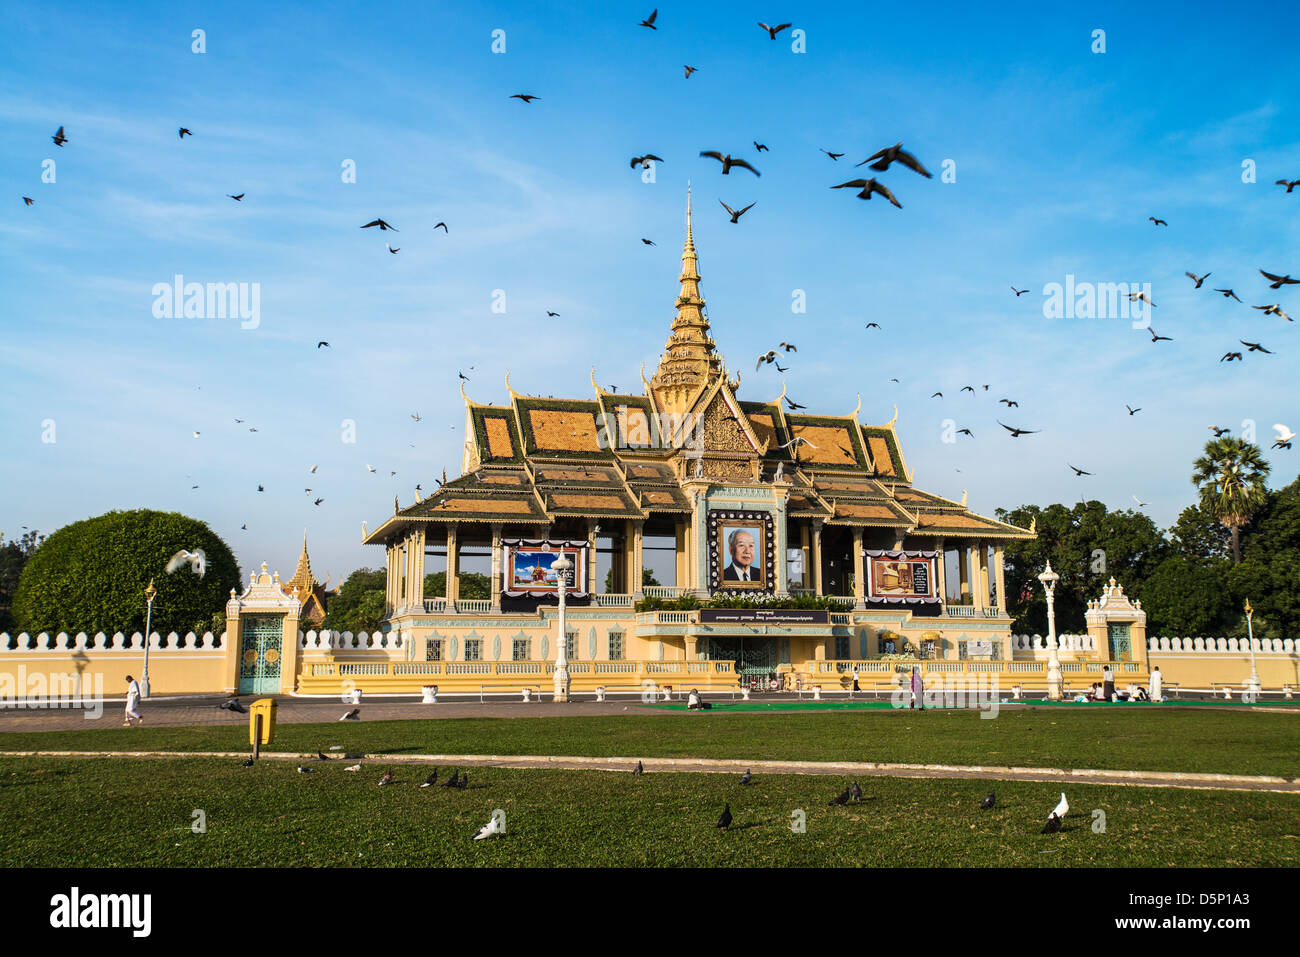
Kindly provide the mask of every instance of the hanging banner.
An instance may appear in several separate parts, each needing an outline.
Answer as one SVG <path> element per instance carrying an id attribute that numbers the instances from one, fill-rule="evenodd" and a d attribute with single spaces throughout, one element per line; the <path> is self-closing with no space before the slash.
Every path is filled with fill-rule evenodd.
<path id="1" fill-rule="evenodd" d="M 502 539 L 502 594 L 512 598 L 524 597 L 541 598 L 558 594 L 558 574 L 551 567 L 563 554 L 573 565 L 566 573 L 566 596 L 582 599 L 588 596 L 587 565 L 588 545 L 587 541 Z"/>
<path id="2" fill-rule="evenodd" d="M 940 601 L 936 571 L 937 551 L 906 551 L 864 550 L 868 565 L 868 578 L 867 601 L 914 604 Z"/>

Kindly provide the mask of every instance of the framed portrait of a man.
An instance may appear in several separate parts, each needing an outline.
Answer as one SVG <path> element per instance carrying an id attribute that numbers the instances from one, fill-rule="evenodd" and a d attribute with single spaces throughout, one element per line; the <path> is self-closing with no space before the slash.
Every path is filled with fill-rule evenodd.
<path id="1" fill-rule="evenodd" d="M 709 513 L 710 583 L 712 589 L 771 592 L 775 589 L 773 525 L 770 514 L 763 512 L 733 512 Z"/>

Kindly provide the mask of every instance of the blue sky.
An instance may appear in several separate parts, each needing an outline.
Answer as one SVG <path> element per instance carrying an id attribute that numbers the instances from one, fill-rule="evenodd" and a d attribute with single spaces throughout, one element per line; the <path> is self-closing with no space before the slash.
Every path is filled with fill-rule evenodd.
<path id="1" fill-rule="evenodd" d="M 1300 274 L 1300 189 L 1288 196 L 1274 179 L 1300 179 L 1300 89 L 1288 6 L 1086 4 L 1058 13 L 1033 5 L 892 7 L 660 3 L 656 31 L 639 28 L 649 3 L 511 4 L 0 4 L 8 28 L 0 39 L 0 287 L 3 297 L 0 529 L 15 538 L 23 524 L 46 531 L 113 508 L 158 507 L 203 518 L 232 545 L 245 571 L 264 560 L 288 575 L 305 526 L 318 575 L 383 564 L 380 550 L 359 545 L 360 529 L 460 468 L 463 418 L 457 371 L 475 401 L 504 403 L 506 370 L 518 392 L 589 397 L 589 372 L 627 392 L 656 365 L 674 313 L 686 183 L 693 181 L 697 248 L 713 332 L 747 399 L 775 398 L 783 377 L 753 359 L 782 340 L 796 342 L 787 390 L 811 411 L 848 415 L 862 393 L 862 421 L 896 423 L 916 484 L 980 510 L 1092 498 L 1123 509 L 1137 494 L 1162 526 L 1194 499 L 1188 474 L 1214 423 L 1239 433 L 1253 419 L 1278 487 L 1295 477 L 1294 451 L 1268 450 L 1275 421 L 1300 429 L 1296 326 L 1249 308 L 1275 302 L 1300 317 L 1300 292 L 1270 290 L 1256 270 Z M 1125 318 L 1045 319 L 1044 288 L 1075 280 L 1150 284 L 1159 344 Z M 261 320 L 154 318 L 152 288 L 180 272 L 188 281 L 258 283 Z M 864 174 L 852 164 L 901 139 L 937 177 L 927 180 L 897 165 L 879 176 L 905 208 L 828 187 Z M 795 23 L 808 52 L 761 32 L 755 21 Z M 697 157 L 708 148 L 748 157 L 762 178 Z M 1240 338 L 1263 343 L 1275 353 L 1217 362 Z M 648 151 L 664 157 L 650 184 L 627 161 Z M 717 202 L 756 206 L 733 226 Z M 356 228 L 378 216 L 399 227 L 397 235 Z M 943 442 L 946 418 L 976 437 Z M 1012 440 L 994 420 L 1042 432 Z M 206 30 L 206 54 L 191 53 L 192 30 Z M 56 182 L 41 182 L 43 160 L 56 160 Z M 1106 52 L 1091 53 L 1093 30 L 1105 30 Z M 342 442 L 344 419 L 356 422 L 356 443 Z M 792 313 L 794 290 L 805 291 L 807 312 Z M 506 313 L 491 312 L 496 289 L 506 292 Z M 355 161 L 356 183 L 342 182 L 343 161 Z M 496 29 L 505 30 L 506 53 L 491 52 Z M 63 124 L 70 141 L 60 150 L 49 138 Z M 1198 291 L 1183 272 L 1213 273 Z M 1243 305 L 1211 292 L 1232 286 Z"/>

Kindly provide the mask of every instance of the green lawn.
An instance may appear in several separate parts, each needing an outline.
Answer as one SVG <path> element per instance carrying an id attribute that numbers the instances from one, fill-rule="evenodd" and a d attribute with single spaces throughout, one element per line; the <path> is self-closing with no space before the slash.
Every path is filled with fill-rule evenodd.
<path id="1" fill-rule="evenodd" d="M 425 768 L 395 765 L 395 784 L 379 788 L 380 762 L 348 774 L 342 761 L 318 765 L 314 774 L 300 776 L 291 762 L 265 762 L 247 769 L 234 759 L 0 758 L 0 866 L 159 867 L 258 866 L 1049 866 L 1295 866 L 1300 863 L 1300 799 L 1287 795 L 1067 785 L 1071 808 L 1063 834 L 1045 836 L 1039 832 L 1061 789 L 1052 784 L 879 778 L 863 779 L 864 802 L 841 808 L 826 804 L 848 782 L 823 776 L 760 775 L 743 788 L 736 775 L 590 772 L 472 768 L 469 790 L 419 789 Z M 470 839 L 498 807 L 506 813 L 507 835 L 477 842 Z M 729 834 L 713 828 L 725 800 L 731 803 L 735 821 Z M 194 809 L 206 811 L 206 834 L 191 833 Z M 992 785 L 1000 803 L 987 813 L 977 806 Z M 794 833 L 790 825 L 795 809 L 806 812 L 806 833 Z M 1094 808 L 1105 811 L 1105 833 L 1093 833 Z"/>
<path id="2" fill-rule="evenodd" d="M 869 761 L 1207 772 L 1296 776 L 1300 771 L 1300 719 L 1293 715 L 1250 712 L 1139 709 L 1070 711 L 1048 708 L 1002 712 L 994 719 L 981 719 L 978 712 L 873 710 L 808 714 L 729 714 L 713 712 L 650 716 L 635 713 L 608 717 L 457 719 L 280 725 L 271 750 L 310 753 L 338 744 L 352 752 L 381 753 L 513 754 Z M 0 733 L 0 750 L 105 750 L 248 751 L 247 725 L 232 718 L 231 727 L 123 728 L 32 733 Z"/>

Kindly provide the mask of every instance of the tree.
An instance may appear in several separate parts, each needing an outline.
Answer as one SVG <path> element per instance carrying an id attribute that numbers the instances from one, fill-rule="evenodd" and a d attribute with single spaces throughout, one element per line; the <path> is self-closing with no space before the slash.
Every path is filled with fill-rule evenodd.
<path id="1" fill-rule="evenodd" d="M 1254 625 L 1256 636 L 1294 637 L 1300 630 L 1300 479 L 1296 479 L 1288 486 L 1269 495 L 1266 503 L 1256 515 L 1243 540 L 1243 560 L 1229 570 L 1228 582 L 1232 600 L 1230 621 L 1244 633 L 1244 603 L 1248 598 L 1256 610 Z"/>
<path id="2" fill-rule="evenodd" d="M 1026 528 L 1036 520 L 1038 537 L 1034 540 L 1012 542 L 1006 546 L 1004 571 L 1009 612 L 1014 618 L 1012 632 L 1047 634 L 1045 591 L 1037 578 L 1049 561 L 1060 576 L 1055 595 L 1057 633 L 1080 632 L 1085 626 L 1086 601 L 1097 597 L 1112 575 L 1131 589 L 1148 576 L 1165 556 L 1168 547 L 1158 527 L 1146 516 L 1127 509 L 1110 513 L 1101 502 L 1091 501 L 1068 506 L 1057 504 L 1042 508 L 1031 505 L 1009 511 L 998 509 L 997 518 Z"/>
<path id="3" fill-rule="evenodd" d="M 658 586 L 661 584 L 656 578 L 650 569 L 643 567 L 642 572 L 642 588 L 649 586 Z M 604 587 L 605 593 L 612 593 L 614 588 L 614 583 L 613 568 L 611 567 L 607 572 Z"/>
<path id="4" fill-rule="evenodd" d="M 356 634 L 362 631 L 371 632 L 378 628 L 384 616 L 387 581 L 386 569 L 362 569 L 352 572 L 329 601 L 326 615 L 321 624 L 321 629 Z"/>
<path id="5" fill-rule="evenodd" d="M 11 608 L 13 599 L 22 571 L 30 557 L 45 538 L 33 529 L 23 533 L 19 539 L 5 542 L 0 532 L 0 634 L 14 630 Z"/>
<path id="6" fill-rule="evenodd" d="M 1147 634 L 1151 636 L 1204 636 L 1223 632 L 1226 620 L 1232 615 L 1232 601 L 1224 586 L 1222 571 L 1228 567 L 1226 562 L 1220 564 L 1222 570 L 1218 571 L 1179 555 L 1170 555 L 1135 589 L 1148 616 Z"/>
<path id="7" fill-rule="evenodd" d="M 1204 455 L 1195 461 L 1191 481 L 1201 491 L 1200 507 L 1231 531 L 1233 564 L 1241 563 L 1240 533 L 1267 499 L 1267 490 L 1264 481 L 1270 469 L 1258 446 L 1238 438 L 1226 437 L 1213 439 L 1207 442 Z"/>
<path id="8" fill-rule="evenodd" d="M 459 600 L 487 600 L 491 598 L 491 583 L 488 576 L 480 573 L 462 572 L 459 576 Z M 427 574 L 424 581 L 424 597 L 429 598 L 446 596 L 446 571 Z"/>
<path id="9" fill-rule="evenodd" d="M 1231 534 L 1228 528 L 1198 505 L 1192 505 L 1185 508 L 1169 531 L 1171 545 L 1178 554 L 1194 562 L 1205 564 L 1230 561 L 1231 555 Z"/>
<path id="10" fill-rule="evenodd" d="M 51 632 L 143 631 L 146 621 L 145 587 L 153 579 L 156 588 L 151 627 L 161 633 L 189 631 L 199 623 L 206 629 L 216 614 L 223 611 L 231 590 L 241 583 L 241 572 L 228 545 L 203 522 L 178 513 L 143 510 L 113 511 L 63 527 L 48 537 L 27 560 L 13 599 L 14 625 L 30 633 Z M 206 570 L 202 579 L 186 565 L 170 575 L 164 571 L 169 559 L 181 549 L 206 552 Z"/>

